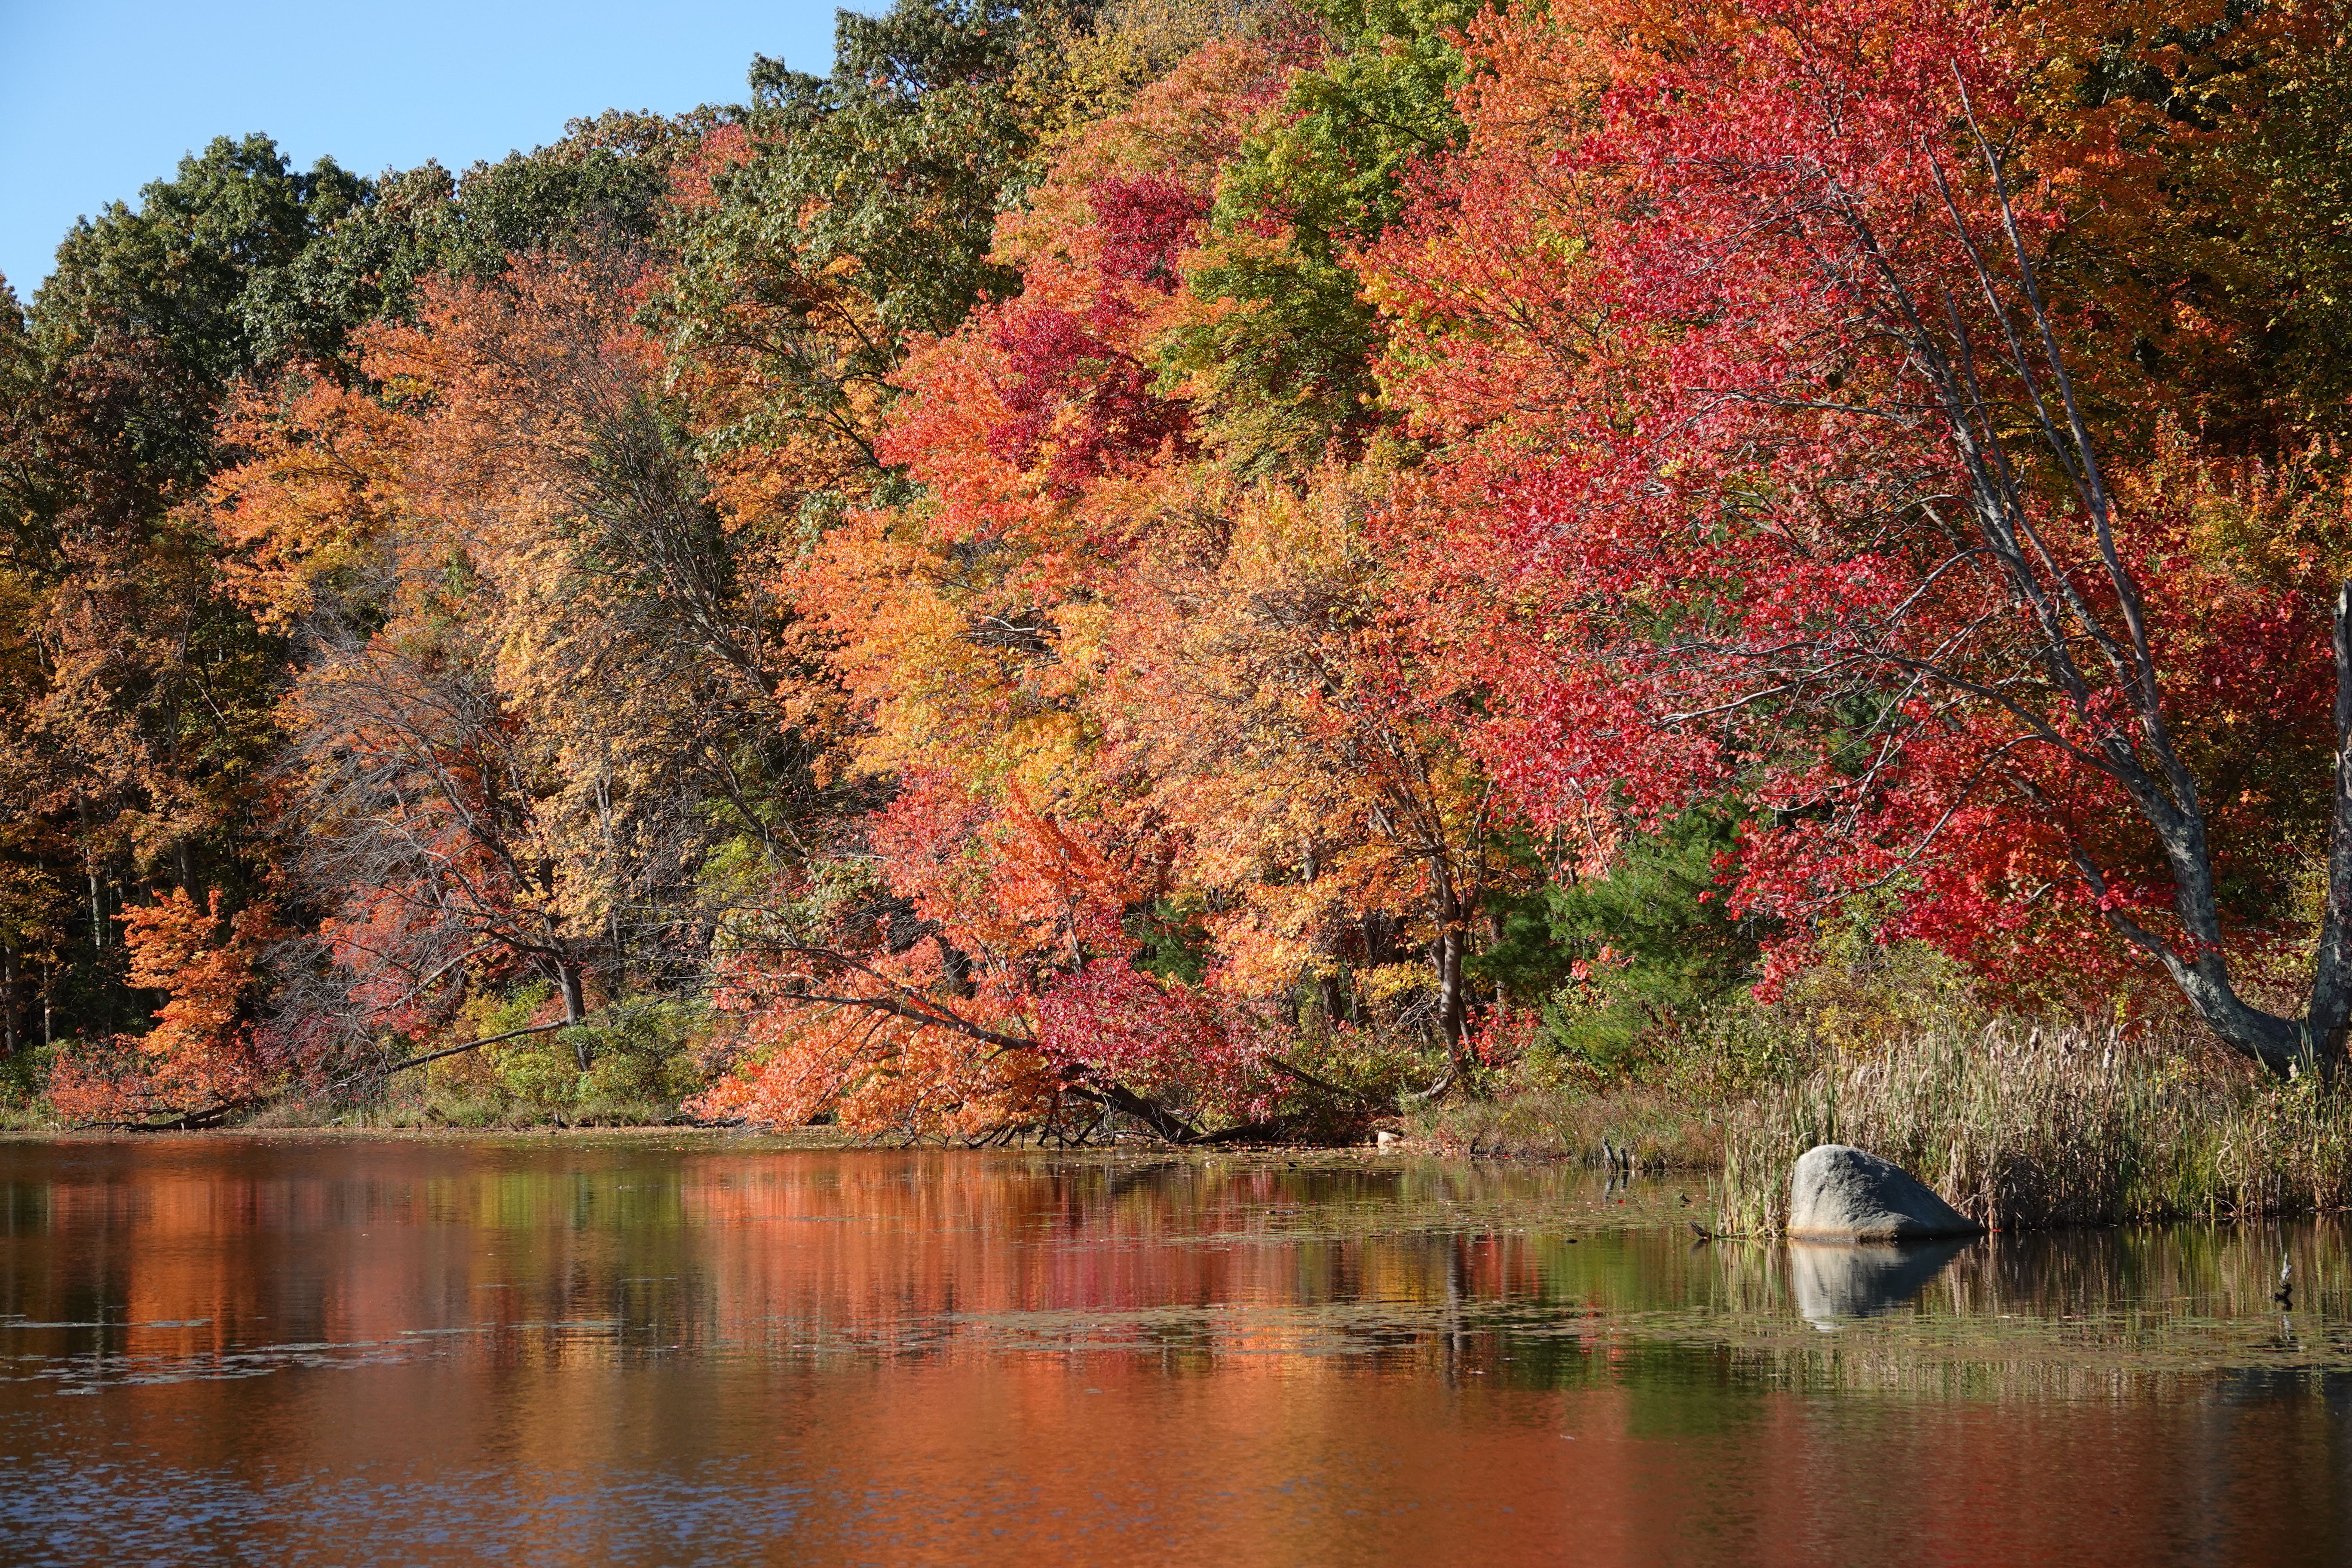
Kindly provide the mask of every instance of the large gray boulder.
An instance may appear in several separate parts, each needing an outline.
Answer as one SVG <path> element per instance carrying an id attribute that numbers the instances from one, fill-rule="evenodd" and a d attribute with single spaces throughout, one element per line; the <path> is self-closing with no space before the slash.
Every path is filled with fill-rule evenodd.
<path id="1" fill-rule="evenodd" d="M 1979 1235 L 1984 1228 L 1954 1209 L 1931 1190 L 1895 1164 L 1852 1146 L 1824 1143 L 1800 1156 L 1791 1172 L 1787 1234 L 1792 1241 L 1871 1243 L 1930 1239 Z"/>

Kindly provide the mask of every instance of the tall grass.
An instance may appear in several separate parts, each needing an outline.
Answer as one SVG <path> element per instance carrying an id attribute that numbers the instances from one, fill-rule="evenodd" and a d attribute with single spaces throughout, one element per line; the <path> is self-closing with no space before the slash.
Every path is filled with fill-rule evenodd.
<path id="1" fill-rule="evenodd" d="M 1999 1021 L 1979 1028 L 1933 1027 L 1864 1052 L 1842 1052 L 1807 1072 L 1762 1088 L 1731 1112 L 1725 1136 L 1721 1227 L 1742 1234 L 1771 1233 L 1785 1226 L 1790 1164 L 1806 1149 L 1826 1142 L 1855 1144 L 1906 1167 L 1969 1216 L 1995 1229 L 2198 1216 L 2251 1218 L 2352 1206 L 2352 1091 L 2309 1078 L 2279 1083 L 2204 1047 L 2129 1040 L 2109 1031 Z"/>

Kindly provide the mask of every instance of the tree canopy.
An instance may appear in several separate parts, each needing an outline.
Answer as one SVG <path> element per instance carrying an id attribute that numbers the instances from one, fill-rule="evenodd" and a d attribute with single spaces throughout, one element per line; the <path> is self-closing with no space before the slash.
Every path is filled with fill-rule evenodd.
<path id="1" fill-rule="evenodd" d="M 2352 558 L 2344 452 L 2350 67 L 2336 7 L 1745 0 L 1120 0 L 1093 5 L 901 0 L 879 16 L 843 13 L 830 76 L 753 58 L 742 104 L 576 121 L 556 144 L 464 171 L 294 172 L 268 138 L 223 139 L 68 236 L 31 306 L 0 310 L 0 999 L 9 1051 L 49 1050 L 53 1102 L 87 1120 L 201 1119 L 293 1087 L 345 1095 L 483 1041 L 551 1035 L 591 1074 L 599 1023 L 675 1007 L 703 1020 L 699 1113 L 980 1139 L 1117 1118 L 1188 1142 L 1332 1124 L 1477 1083 L 1514 1056 L 1605 1073 L 1641 1038 L 1794 986 L 1857 948 L 1912 952 L 2042 1004 L 2187 1018 L 2273 1070 L 2341 1058 L 2352 1024 Z"/>

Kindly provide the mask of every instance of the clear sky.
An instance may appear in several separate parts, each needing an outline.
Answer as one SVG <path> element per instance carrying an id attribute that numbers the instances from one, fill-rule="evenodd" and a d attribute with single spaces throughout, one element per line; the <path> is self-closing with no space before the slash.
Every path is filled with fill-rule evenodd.
<path id="1" fill-rule="evenodd" d="M 0 0 L 0 271 L 25 300 L 51 268 L 54 248 L 74 220 L 119 199 L 135 206 L 141 185 L 172 173 L 181 156 L 219 135 L 267 132 L 300 169 L 324 154 L 362 174 L 437 160 L 453 170 L 555 140 L 568 119 L 613 108 L 668 112 L 744 99 L 744 74 L 755 51 L 817 73 L 830 69 L 833 0 L 680 0 L 633 5 L 617 0 L 408 0 L 398 5 L 289 0 Z"/>

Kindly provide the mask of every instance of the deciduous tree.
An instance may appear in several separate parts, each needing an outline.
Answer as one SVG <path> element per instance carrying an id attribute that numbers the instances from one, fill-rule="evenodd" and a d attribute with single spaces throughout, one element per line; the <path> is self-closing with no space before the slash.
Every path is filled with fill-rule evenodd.
<path id="1" fill-rule="evenodd" d="M 1457 433 L 1453 525 L 1492 543 L 1479 564 L 1500 579 L 1492 650 L 1466 650 L 1500 698 L 1487 754 L 1537 812 L 1620 784 L 1656 808 L 1730 788 L 1765 813 L 1748 831 L 1737 898 L 1798 920 L 1870 888 L 1895 890 L 1901 910 L 1888 930 L 1927 935 L 1982 963 L 2098 973 L 2100 925 L 2168 974 L 2221 1038 L 2283 1071 L 2301 1052 L 2338 1050 L 2347 1012 L 2340 915 L 2325 918 L 2309 1009 L 2283 1016 L 2247 999 L 2261 967 L 2294 818 L 2209 786 L 2231 756 L 2263 753 L 2331 772 L 2327 606 L 2243 579 L 2194 548 L 2186 497 L 2121 479 L 2070 371 L 2069 340 L 2096 326 L 2043 291 L 2037 270 L 2066 217 L 2003 151 L 2030 131 L 2019 95 L 2029 66 L 2005 48 L 1989 11 L 1858 4 L 1666 13 L 1631 35 L 1604 15 L 1521 16 L 1489 35 L 1502 68 L 1480 97 L 1472 145 L 1391 254 L 1394 307 L 1419 324 L 1415 383 L 1433 427 Z"/>

